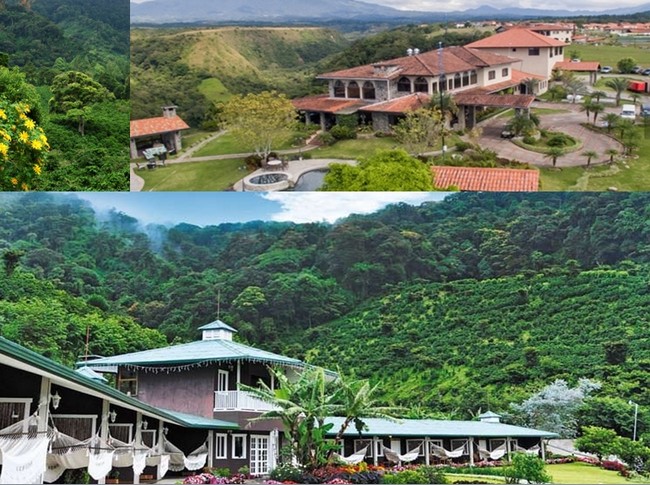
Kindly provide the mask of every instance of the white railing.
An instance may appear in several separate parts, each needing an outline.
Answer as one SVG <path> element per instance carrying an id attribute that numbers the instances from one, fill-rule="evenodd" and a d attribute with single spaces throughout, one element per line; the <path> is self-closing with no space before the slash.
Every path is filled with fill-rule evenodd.
<path id="1" fill-rule="evenodd" d="M 266 402 L 245 391 L 215 391 L 215 404 L 214 411 L 240 410 L 245 411 L 267 411 L 275 409 L 273 405 Z"/>

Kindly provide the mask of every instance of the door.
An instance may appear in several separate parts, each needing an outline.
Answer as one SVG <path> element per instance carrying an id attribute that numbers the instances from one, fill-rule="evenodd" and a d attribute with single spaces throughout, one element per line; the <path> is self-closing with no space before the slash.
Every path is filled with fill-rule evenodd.
<path id="1" fill-rule="evenodd" d="M 228 371 L 224 370 L 218 370 L 217 391 L 220 392 L 227 392 L 228 390 Z"/>
<path id="2" fill-rule="evenodd" d="M 251 435 L 250 440 L 250 474 L 256 476 L 269 474 L 269 436 L 259 435 Z"/>

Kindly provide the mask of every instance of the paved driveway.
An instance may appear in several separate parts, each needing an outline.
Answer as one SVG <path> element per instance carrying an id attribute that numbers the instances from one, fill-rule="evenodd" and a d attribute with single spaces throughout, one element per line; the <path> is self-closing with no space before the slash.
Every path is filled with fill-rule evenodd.
<path id="1" fill-rule="evenodd" d="M 595 133 L 579 124 L 586 122 L 586 114 L 579 111 L 580 104 L 561 103 L 557 104 L 545 103 L 534 103 L 532 107 L 566 109 L 570 112 L 554 114 L 540 115 L 540 128 L 566 133 L 584 142 L 581 149 L 558 158 L 556 167 L 562 167 L 586 165 L 586 157 L 580 154 L 588 149 L 596 152 L 600 155 L 592 160 L 592 164 L 607 162 L 609 158 L 604 152 L 609 149 L 614 149 L 621 153 L 623 149 L 620 143 L 607 135 Z M 500 134 L 508 120 L 502 117 L 497 117 L 480 124 L 483 132 L 478 144 L 482 147 L 494 150 L 501 157 L 540 166 L 552 166 L 552 161 L 543 154 L 533 152 L 520 148 L 509 140 L 500 138 Z M 620 113 L 620 108 L 607 107 L 606 112 Z M 599 119 L 604 115 L 600 113 Z"/>

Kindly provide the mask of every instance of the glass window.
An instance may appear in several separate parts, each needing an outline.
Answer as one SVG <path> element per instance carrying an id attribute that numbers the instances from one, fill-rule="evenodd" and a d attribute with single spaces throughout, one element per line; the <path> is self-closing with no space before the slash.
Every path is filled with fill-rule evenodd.
<path id="1" fill-rule="evenodd" d="M 227 434 L 220 434 L 216 434 L 215 459 L 227 459 Z"/>
<path id="2" fill-rule="evenodd" d="M 495 70 L 492 70 L 488 71 L 488 80 L 494 80 L 496 76 Z"/>
<path id="3" fill-rule="evenodd" d="M 364 456 L 373 456 L 372 453 L 373 453 L 372 446 L 372 440 L 366 439 L 355 439 L 354 442 L 354 451 L 355 453 L 359 451 L 360 451 L 367 446 L 366 455 Z"/>
<path id="4" fill-rule="evenodd" d="M 502 71 L 502 77 L 507 77 L 509 74 L 509 69 L 507 68 L 503 68 Z"/>
<path id="5" fill-rule="evenodd" d="M 348 85 L 348 97 L 351 98 L 360 98 L 360 88 L 357 82 L 355 81 L 351 81 Z"/>
<path id="6" fill-rule="evenodd" d="M 246 459 L 246 435 L 240 434 L 232 434 L 232 459 Z"/>
<path id="7" fill-rule="evenodd" d="M 405 77 L 403 77 L 398 80 L 397 87 L 398 92 L 411 92 L 411 80 Z"/>
<path id="8" fill-rule="evenodd" d="M 478 82 L 477 77 L 477 73 L 474 69 L 470 74 L 470 84 L 477 84 Z"/>
<path id="9" fill-rule="evenodd" d="M 419 92 L 428 93 L 429 87 L 428 89 L 428 84 L 427 80 L 423 77 L 419 77 L 415 79 L 414 84 L 414 90 L 415 92 Z"/>
<path id="10" fill-rule="evenodd" d="M 363 86 L 363 98 L 366 99 L 375 99 L 376 95 L 375 91 L 375 87 L 373 83 L 369 81 L 366 81 Z"/>
<path id="11" fill-rule="evenodd" d="M 456 73 L 454 77 L 454 88 L 456 89 L 461 87 L 461 77 L 459 73 Z"/>
<path id="12" fill-rule="evenodd" d="M 344 98 L 345 96 L 345 86 L 343 82 L 339 80 L 336 80 L 334 84 L 334 97 L 339 97 Z"/>
<path id="13" fill-rule="evenodd" d="M 424 456 L 425 452 L 424 446 L 423 444 L 423 440 L 406 440 L 406 449 L 407 453 L 409 453 L 419 447 L 418 451 L 418 455 L 420 456 Z"/>
<path id="14" fill-rule="evenodd" d="M 539 56 L 540 54 L 540 49 L 537 47 L 533 47 L 528 49 L 528 55 L 531 56 Z"/>

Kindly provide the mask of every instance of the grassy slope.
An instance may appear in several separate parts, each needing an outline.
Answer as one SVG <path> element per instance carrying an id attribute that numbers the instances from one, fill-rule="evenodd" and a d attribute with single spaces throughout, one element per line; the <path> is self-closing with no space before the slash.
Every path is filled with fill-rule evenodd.
<path id="1" fill-rule="evenodd" d="M 569 463 L 571 464 L 547 465 L 547 472 L 553 477 L 552 483 L 565 484 L 613 484 L 630 483 L 630 481 L 625 479 L 616 472 L 611 470 L 606 470 L 584 463 Z M 643 483 L 641 481 L 636 483 Z"/>
<path id="2" fill-rule="evenodd" d="M 631 57 L 635 59 L 639 65 L 650 67 L 650 52 L 647 48 L 630 46 L 610 45 L 580 45 L 574 44 L 566 49 L 566 53 L 574 51 L 578 52 L 581 60 L 586 61 L 597 61 L 604 65 L 612 66 L 615 70 L 619 60 L 625 57 Z M 649 44 L 643 44 L 647 47 Z"/>
<path id="3" fill-rule="evenodd" d="M 197 162 L 170 164 L 165 167 L 159 167 L 154 170 L 140 169 L 135 172 L 145 180 L 144 191 L 200 191 L 227 190 L 237 181 L 244 177 L 248 172 L 239 168 L 243 165 L 242 159 L 231 159 L 206 162 Z"/>

